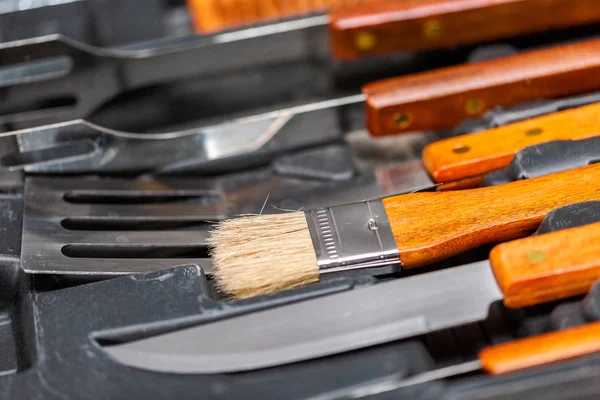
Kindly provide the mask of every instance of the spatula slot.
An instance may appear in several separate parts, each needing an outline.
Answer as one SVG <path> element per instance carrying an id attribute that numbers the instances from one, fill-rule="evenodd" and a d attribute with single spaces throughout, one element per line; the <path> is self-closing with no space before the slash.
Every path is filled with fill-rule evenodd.
<path id="1" fill-rule="evenodd" d="M 126 204 L 130 205 L 155 204 L 165 204 L 190 203 L 206 205 L 218 204 L 222 200 L 218 194 L 204 191 L 187 191 L 167 192 L 145 191 L 99 190 L 78 190 L 69 192 L 64 195 L 64 201 L 76 204 L 102 204 L 113 205 Z"/>
<path id="2" fill-rule="evenodd" d="M 150 219 L 144 219 L 146 220 L 121 218 L 117 219 L 97 218 L 66 218 L 61 221 L 62 227 L 69 230 L 78 231 L 139 231 L 141 230 L 150 231 L 184 229 L 208 229 L 209 225 L 205 220 L 173 219 L 168 220 Z"/>
<path id="3" fill-rule="evenodd" d="M 208 246 L 196 245 L 164 246 L 165 245 L 137 245 L 125 244 L 121 245 L 83 244 L 70 244 L 62 247 L 61 251 L 66 257 L 87 259 L 94 258 L 142 259 L 187 258 L 208 258 Z"/>

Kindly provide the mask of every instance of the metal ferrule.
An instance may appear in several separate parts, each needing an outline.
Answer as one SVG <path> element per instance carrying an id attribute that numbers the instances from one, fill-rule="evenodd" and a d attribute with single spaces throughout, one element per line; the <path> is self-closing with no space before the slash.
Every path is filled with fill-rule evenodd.
<path id="1" fill-rule="evenodd" d="M 394 272 L 398 271 L 401 266 L 398 250 L 382 200 L 375 200 L 317 209 L 305 212 L 306 217 L 321 273 L 340 272 L 369 269 L 368 273 L 376 275 Z"/>

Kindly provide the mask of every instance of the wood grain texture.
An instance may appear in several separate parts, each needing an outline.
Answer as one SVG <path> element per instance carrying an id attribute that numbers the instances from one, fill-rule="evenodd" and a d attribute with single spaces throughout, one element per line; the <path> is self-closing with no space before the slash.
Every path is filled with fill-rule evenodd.
<path id="1" fill-rule="evenodd" d="M 446 183 L 489 173 L 495 170 L 507 167 L 518 151 L 526 147 L 553 140 L 583 139 L 600 135 L 600 104 L 594 104 L 552 114 L 482 132 L 459 136 L 432 143 L 425 147 L 422 157 L 426 169 L 436 183 Z"/>
<path id="2" fill-rule="evenodd" d="M 186 0 L 192 17 L 195 30 L 200 33 L 206 33 L 252 24 L 310 13 L 325 12 L 333 5 L 342 6 L 355 5 L 375 0 Z"/>
<path id="3" fill-rule="evenodd" d="M 464 190 L 453 192 L 430 192 L 409 194 L 387 198 L 383 201 L 400 254 L 400 258 L 406 268 L 416 267 L 438 261 L 485 244 L 505 241 L 525 236 L 534 231 L 547 213 L 558 207 L 583 201 L 600 199 L 600 163 L 567 171 L 496 186 Z"/>
<path id="4" fill-rule="evenodd" d="M 387 54 L 396 51 L 423 50 L 481 42 L 556 28 L 581 25 L 600 21 L 600 4 L 595 0 L 403 0 L 384 0 L 368 5 L 334 7 L 331 12 L 330 28 L 333 54 L 340 59 L 354 59 L 367 56 Z"/>
<path id="5" fill-rule="evenodd" d="M 375 136 L 395 134 L 400 132 L 452 128 L 466 118 L 480 115 L 491 107 L 499 105 L 508 106 L 536 99 L 561 97 L 600 88 L 600 39 L 593 39 L 571 44 L 527 52 L 507 57 L 445 68 L 371 83 L 362 88 L 366 96 L 366 118 L 370 133 Z"/>
<path id="6" fill-rule="evenodd" d="M 484 176 L 475 176 L 464 179 L 458 180 L 451 182 L 440 184 L 437 188 L 438 191 L 449 191 L 469 189 L 475 188 L 480 186 L 484 179 Z"/>
<path id="7" fill-rule="evenodd" d="M 490 254 L 490 261 L 499 286 L 504 294 L 504 303 L 509 307 L 522 307 L 586 293 L 596 280 L 600 278 L 600 222 L 581 227 L 572 228 L 502 244 L 495 247 Z"/>
<path id="8" fill-rule="evenodd" d="M 559 331 L 552 332 L 532 337 L 517 340 L 503 344 L 489 347 L 480 352 L 479 357 L 483 368 L 486 372 L 497 375 L 568 359 L 600 351 L 600 322 L 595 322 L 586 325 Z"/>

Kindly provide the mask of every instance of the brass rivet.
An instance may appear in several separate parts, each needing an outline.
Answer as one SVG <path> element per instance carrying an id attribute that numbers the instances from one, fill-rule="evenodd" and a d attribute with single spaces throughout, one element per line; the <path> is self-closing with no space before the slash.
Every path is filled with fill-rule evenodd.
<path id="1" fill-rule="evenodd" d="M 452 151 L 457 154 L 463 154 L 469 151 L 470 151 L 470 147 L 466 145 L 461 144 L 457 144 Z"/>
<path id="2" fill-rule="evenodd" d="M 355 44 L 356 48 L 362 51 L 366 51 L 371 50 L 375 46 L 377 41 L 376 37 L 372 34 L 368 32 L 358 32 L 355 37 Z"/>
<path id="3" fill-rule="evenodd" d="M 484 107 L 484 103 L 480 100 L 476 99 L 471 99 L 466 102 L 465 111 L 466 109 L 467 114 L 474 115 L 479 114 L 483 111 Z"/>
<path id="4" fill-rule="evenodd" d="M 533 128 L 528 130 L 524 133 L 528 136 L 536 136 L 540 135 L 544 132 L 543 129 L 539 128 Z"/>
<path id="5" fill-rule="evenodd" d="M 544 251 L 540 250 L 534 250 L 530 252 L 529 251 L 528 257 L 529 261 L 533 263 L 538 264 L 544 262 L 546 258 L 546 254 Z"/>
<path id="6" fill-rule="evenodd" d="M 410 126 L 412 122 L 412 117 L 407 113 L 398 113 L 393 116 L 393 117 L 396 127 L 400 129 L 404 129 Z"/>
<path id="7" fill-rule="evenodd" d="M 433 39 L 440 37 L 443 33 L 443 28 L 440 22 L 436 20 L 429 20 L 424 23 L 423 28 L 423 34 L 426 38 Z"/>

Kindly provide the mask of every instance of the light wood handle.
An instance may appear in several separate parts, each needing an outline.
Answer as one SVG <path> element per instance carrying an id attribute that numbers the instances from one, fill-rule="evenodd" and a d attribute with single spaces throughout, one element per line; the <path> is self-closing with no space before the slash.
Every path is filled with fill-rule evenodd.
<path id="1" fill-rule="evenodd" d="M 482 132 L 459 136 L 432 143 L 424 148 L 422 160 L 427 170 L 436 183 L 446 183 L 481 175 L 507 167 L 517 152 L 526 147 L 554 140 L 572 140 L 583 139 L 600 135 L 600 103 L 589 105 L 552 114 Z"/>
<path id="2" fill-rule="evenodd" d="M 600 351 L 600 322 L 595 322 L 582 326 L 517 340 L 503 344 L 489 347 L 480 352 L 479 357 L 483 369 L 487 372 L 493 374 L 501 374 L 564 360 Z"/>
<path id="3" fill-rule="evenodd" d="M 400 258 L 406 268 L 416 267 L 438 261 L 482 245 L 510 240 L 525 236 L 533 232 L 548 212 L 562 206 L 585 201 L 600 199 L 600 163 L 576 169 L 525 180 L 495 186 L 450 192 L 415 193 L 387 198 L 383 201 L 400 254 Z"/>
<path id="4" fill-rule="evenodd" d="M 371 134 L 377 136 L 393 134 L 408 131 L 452 128 L 467 118 L 477 116 L 496 105 L 508 106 L 536 99 L 560 97 L 600 89 L 600 39 L 592 39 L 577 43 L 527 52 L 507 57 L 445 68 L 367 84 L 362 90 L 367 95 L 366 106 L 367 125 Z"/>
<path id="5" fill-rule="evenodd" d="M 188 7 L 194 24 L 195 30 L 200 33 L 207 33 L 240 26 L 284 18 L 288 18 L 298 15 L 327 11 L 332 5 L 347 6 L 375 0 L 187 0 Z"/>
<path id="6" fill-rule="evenodd" d="M 490 252 L 490 261 L 499 286 L 503 292 L 505 306 L 517 308 L 565 298 L 587 292 L 596 280 L 600 278 L 600 222 L 589 225 L 562 230 L 498 245 Z"/>
<path id="7" fill-rule="evenodd" d="M 382 0 L 369 5 L 334 7 L 331 12 L 330 26 L 333 52 L 336 57 L 344 59 L 355 59 L 367 56 L 381 55 L 397 51 L 425 50 L 481 42 L 556 28 L 581 25 L 600 21 L 600 8 L 595 0 L 403 0 Z"/>

